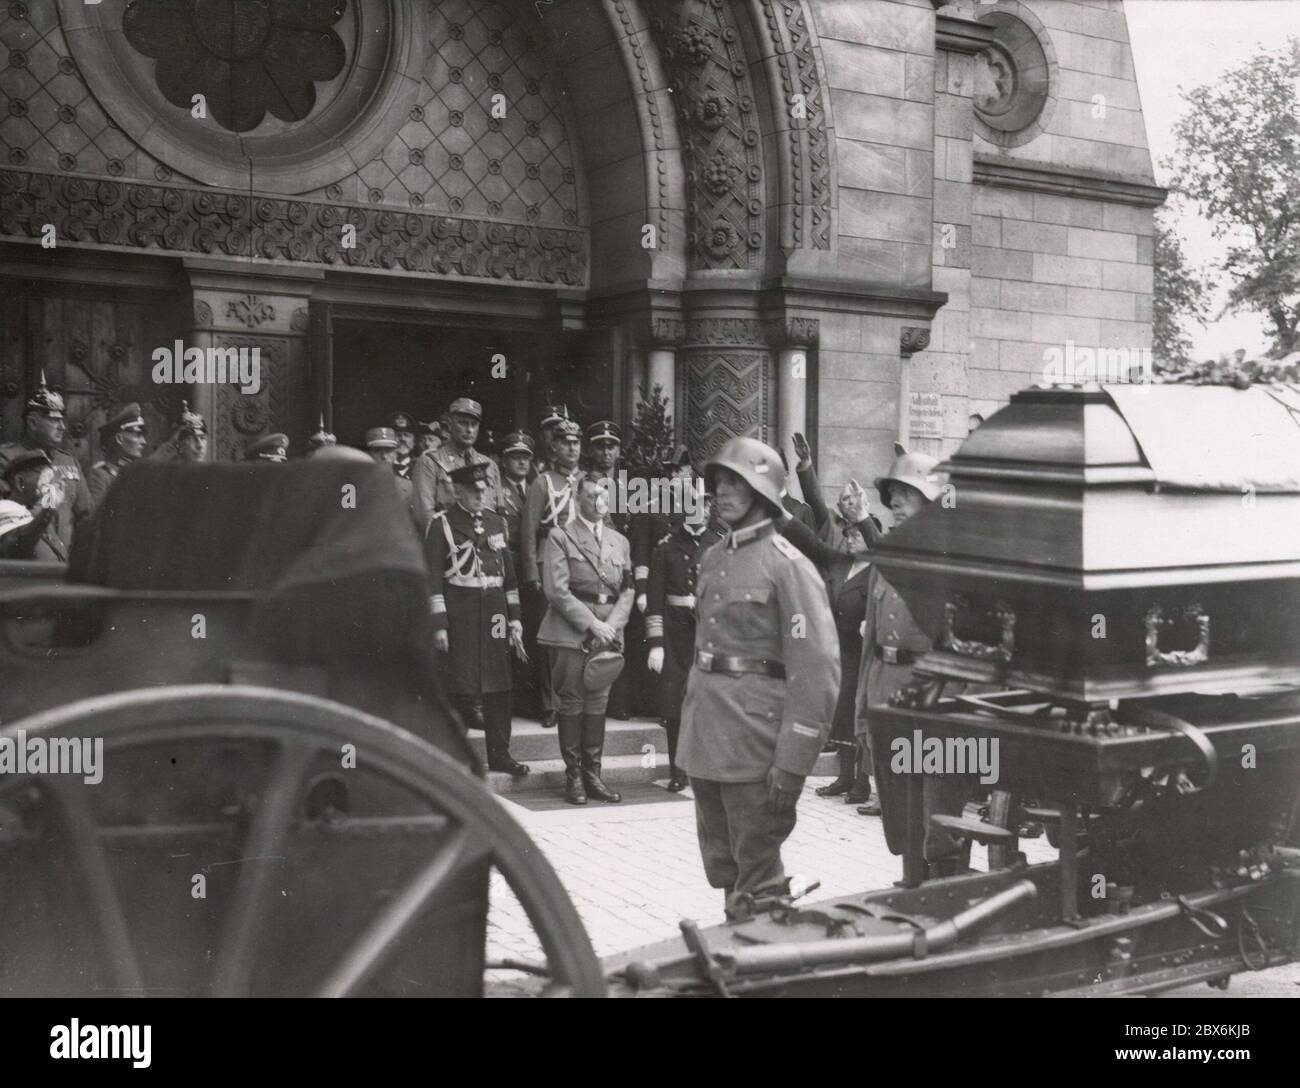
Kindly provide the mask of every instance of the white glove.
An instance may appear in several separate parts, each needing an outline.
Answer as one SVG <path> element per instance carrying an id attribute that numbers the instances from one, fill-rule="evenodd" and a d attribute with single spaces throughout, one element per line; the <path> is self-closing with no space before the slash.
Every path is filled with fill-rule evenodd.
<path id="1" fill-rule="evenodd" d="M 635 604 L 638 611 L 643 614 L 646 612 L 648 606 L 648 602 L 646 593 L 639 593 L 635 600 Z"/>
<path id="2" fill-rule="evenodd" d="M 523 636 L 523 625 L 521 621 L 515 620 L 511 620 L 508 624 L 509 631 L 512 639 L 517 640 L 522 640 Z"/>
<path id="3" fill-rule="evenodd" d="M 438 630 L 434 632 L 434 645 L 436 652 L 445 653 L 449 652 L 449 638 L 447 630 Z"/>
<path id="4" fill-rule="evenodd" d="M 654 647 L 649 650 L 647 662 L 648 668 L 656 674 L 661 673 L 664 661 L 664 651 L 663 647 Z"/>

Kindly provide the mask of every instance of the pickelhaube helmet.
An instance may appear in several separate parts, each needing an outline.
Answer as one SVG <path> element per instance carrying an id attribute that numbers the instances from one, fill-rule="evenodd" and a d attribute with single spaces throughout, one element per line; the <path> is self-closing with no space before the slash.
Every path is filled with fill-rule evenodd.
<path id="1" fill-rule="evenodd" d="M 759 440 L 746 436 L 729 439 L 705 465 L 706 486 L 711 493 L 716 491 L 716 469 L 725 468 L 737 474 L 775 511 L 781 510 L 781 497 L 786 485 L 786 474 L 777 451 Z"/>
<path id="2" fill-rule="evenodd" d="M 42 368 L 38 386 L 26 403 L 24 409 L 24 414 L 37 413 L 53 418 L 64 419 L 65 407 L 63 396 L 49 389 Z"/>
<path id="3" fill-rule="evenodd" d="M 882 502 L 887 506 L 890 502 L 889 484 L 896 483 L 909 485 L 922 494 L 927 501 L 933 502 L 941 493 L 941 485 L 935 471 L 939 460 L 920 453 L 909 453 L 901 443 L 894 443 L 895 457 L 887 473 L 874 481 Z"/>
<path id="4" fill-rule="evenodd" d="M 553 433 L 554 438 L 558 439 L 570 437 L 582 438 L 582 428 L 576 421 L 569 419 L 564 419 L 554 424 Z"/>
<path id="5" fill-rule="evenodd" d="M 180 424 L 178 429 L 181 435 L 191 434 L 196 435 L 206 435 L 206 426 L 203 416 L 189 409 L 187 401 L 181 400 Z"/>
<path id="6" fill-rule="evenodd" d="M 335 435 L 327 430 L 321 413 L 318 418 L 318 429 L 307 438 L 306 445 L 306 454 L 311 454 L 327 446 L 333 446 L 338 442 Z"/>

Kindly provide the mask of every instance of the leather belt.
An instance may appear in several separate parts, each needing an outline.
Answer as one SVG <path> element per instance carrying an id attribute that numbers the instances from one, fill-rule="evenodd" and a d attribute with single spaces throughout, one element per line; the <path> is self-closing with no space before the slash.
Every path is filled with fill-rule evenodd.
<path id="1" fill-rule="evenodd" d="M 902 665 L 909 665 L 914 664 L 919 655 L 913 651 L 890 645 L 877 645 L 874 650 L 875 657 L 887 664 Z"/>
<path id="2" fill-rule="evenodd" d="M 595 596 L 591 596 L 575 593 L 574 596 L 580 601 L 588 605 L 603 605 L 611 603 L 618 598 L 614 594 L 602 594 Z"/>
<path id="3" fill-rule="evenodd" d="M 691 608 L 695 608 L 696 600 L 693 594 L 680 595 L 666 594 L 666 600 L 668 605 L 673 606 Z"/>
<path id="4" fill-rule="evenodd" d="M 505 584 L 502 576 L 487 576 L 449 575 L 444 578 L 447 584 L 463 588 L 479 589 L 500 588 Z"/>
<path id="5" fill-rule="evenodd" d="M 760 674 L 782 679 L 786 676 L 785 666 L 782 662 L 769 659 L 718 655 L 704 651 L 697 651 L 695 658 L 695 666 L 705 672 L 744 673 Z"/>

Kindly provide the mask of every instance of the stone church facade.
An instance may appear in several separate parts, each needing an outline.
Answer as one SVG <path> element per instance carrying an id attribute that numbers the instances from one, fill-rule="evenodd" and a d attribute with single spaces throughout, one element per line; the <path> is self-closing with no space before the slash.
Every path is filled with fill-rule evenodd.
<path id="1" fill-rule="evenodd" d="M 89 461 L 97 426 L 114 403 L 141 400 L 154 435 L 168 433 L 183 397 L 210 420 L 213 457 L 230 459 L 259 434 L 284 430 L 298 446 L 323 414 L 346 442 L 398 407 L 432 419 L 461 391 L 482 399 L 493 430 L 532 425 L 547 399 L 565 399 L 583 419 L 631 419 L 639 387 L 663 386 L 681 437 L 701 459 L 737 433 L 784 443 L 801 430 L 814 442 L 826 487 L 876 474 L 898 438 L 938 455 L 956 447 L 973 412 L 987 413 L 1041 376 L 1048 353 L 1071 346 L 1139 351 L 1150 346 L 1154 182 L 1120 0 L 970 0 L 938 7 L 929 0 L 104 0 L 15 0 L 0 5 L 0 421 L 14 435 L 24 400 L 41 371 L 69 397 L 70 447 Z M 152 353 L 177 342 L 200 348 L 259 348 L 262 387 L 157 385 Z"/>

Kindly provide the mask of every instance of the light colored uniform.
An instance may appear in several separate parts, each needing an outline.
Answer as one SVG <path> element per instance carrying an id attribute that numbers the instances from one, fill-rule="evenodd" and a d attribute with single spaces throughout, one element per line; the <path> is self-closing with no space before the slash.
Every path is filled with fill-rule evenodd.
<path id="1" fill-rule="evenodd" d="M 448 443 L 437 450 L 426 452 L 419 457 L 412 472 L 412 480 L 414 487 L 414 511 L 418 527 L 423 532 L 435 512 L 455 505 L 457 501 L 453 482 L 450 476 L 450 471 L 468 464 L 486 463 L 489 467 L 487 480 L 488 488 L 485 498 L 485 507 L 494 511 L 499 503 L 500 480 L 498 467 L 492 459 L 472 448 L 468 457 Z"/>

